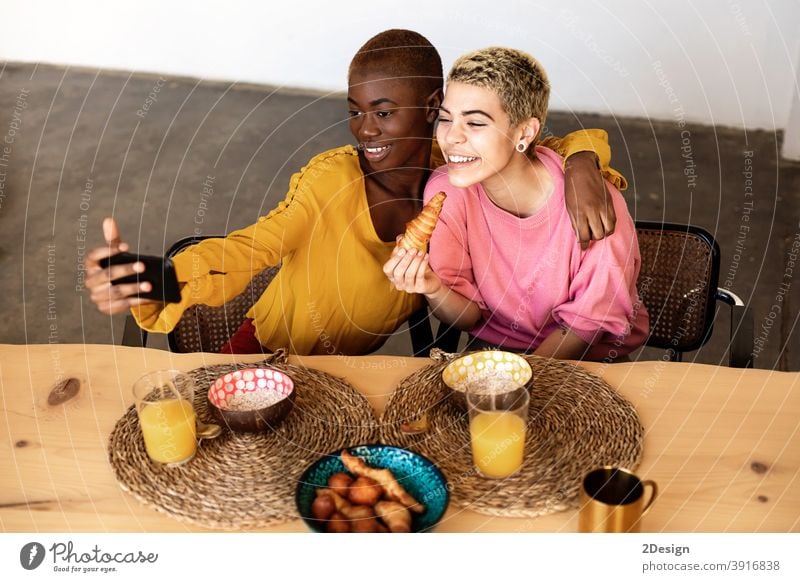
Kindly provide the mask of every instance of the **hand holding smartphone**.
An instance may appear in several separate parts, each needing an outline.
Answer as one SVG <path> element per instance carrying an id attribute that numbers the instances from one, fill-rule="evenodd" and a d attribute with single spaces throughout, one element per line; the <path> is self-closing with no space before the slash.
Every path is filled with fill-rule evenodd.
<path id="1" fill-rule="evenodd" d="M 180 290 L 172 259 L 155 256 L 141 255 L 125 252 L 121 252 L 98 260 L 99 267 L 105 269 L 110 266 L 140 262 L 145 266 L 144 272 L 112 280 L 113 285 L 148 282 L 151 284 L 151 291 L 139 293 L 138 298 L 150 299 L 167 303 L 176 303 L 181 301 Z"/>

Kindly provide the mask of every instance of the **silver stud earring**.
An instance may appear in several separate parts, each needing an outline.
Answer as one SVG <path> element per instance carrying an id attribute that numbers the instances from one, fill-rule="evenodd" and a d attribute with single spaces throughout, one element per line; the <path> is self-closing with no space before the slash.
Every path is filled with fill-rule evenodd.
<path id="1" fill-rule="evenodd" d="M 525 143 L 521 141 L 516 145 L 516 150 L 521 153 L 524 153 L 527 147 Z"/>

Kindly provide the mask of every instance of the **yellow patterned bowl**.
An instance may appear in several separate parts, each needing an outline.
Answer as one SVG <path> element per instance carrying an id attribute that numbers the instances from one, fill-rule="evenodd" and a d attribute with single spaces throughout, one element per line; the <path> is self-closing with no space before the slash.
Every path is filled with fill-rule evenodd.
<path id="1" fill-rule="evenodd" d="M 453 391 L 454 403 L 462 409 L 466 411 L 466 391 L 474 391 L 504 393 L 524 386 L 532 379 L 532 370 L 528 362 L 519 354 L 497 350 L 487 350 L 468 354 L 457 359 L 448 364 L 441 375 L 445 385 Z"/>

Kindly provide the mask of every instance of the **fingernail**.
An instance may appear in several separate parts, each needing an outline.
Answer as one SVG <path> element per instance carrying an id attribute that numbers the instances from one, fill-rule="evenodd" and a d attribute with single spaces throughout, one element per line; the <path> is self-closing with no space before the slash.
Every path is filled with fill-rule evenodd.
<path id="1" fill-rule="evenodd" d="M 402 248 L 401 247 L 398 251 L 398 256 L 402 256 L 406 254 L 406 250 Z"/>
<path id="2" fill-rule="evenodd" d="M 149 292 L 151 290 L 151 286 L 150 283 L 146 283 L 148 282 L 141 284 L 141 287 L 140 285 L 141 290 L 145 292 Z"/>
<path id="3" fill-rule="evenodd" d="M 136 272 L 142 272 L 146 269 L 145 268 L 144 264 L 140 262 L 136 262 L 133 266 L 133 270 Z"/>

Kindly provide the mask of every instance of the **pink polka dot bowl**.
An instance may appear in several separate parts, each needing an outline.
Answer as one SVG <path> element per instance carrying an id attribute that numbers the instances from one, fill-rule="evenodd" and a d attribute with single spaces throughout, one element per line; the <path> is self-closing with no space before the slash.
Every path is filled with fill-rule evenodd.
<path id="1" fill-rule="evenodd" d="M 296 393 L 293 380 L 283 372 L 272 368 L 248 368 L 227 373 L 216 380 L 209 389 L 208 398 L 212 413 L 221 424 L 236 432 L 258 432 L 276 429 L 293 408 Z"/>

